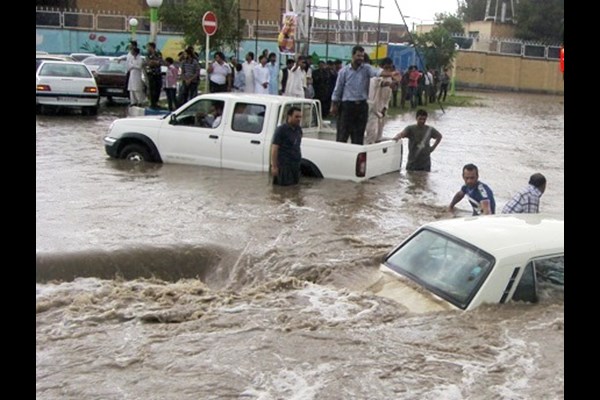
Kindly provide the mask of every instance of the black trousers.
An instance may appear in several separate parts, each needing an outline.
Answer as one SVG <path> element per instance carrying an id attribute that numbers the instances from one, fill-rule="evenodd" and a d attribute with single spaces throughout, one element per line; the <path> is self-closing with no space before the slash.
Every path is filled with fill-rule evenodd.
<path id="1" fill-rule="evenodd" d="M 157 108 L 160 95 L 162 87 L 162 76 L 159 74 L 148 74 L 149 87 L 150 107 L 153 108 Z"/>
<path id="2" fill-rule="evenodd" d="M 338 107 L 339 117 L 337 127 L 337 131 L 336 140 L 339 142 L 347 142 L 349 137 L 352 144 L 363 144 L 368 115 L 368 105 L 365 99 L 364 101 L 342 101 Z"/>

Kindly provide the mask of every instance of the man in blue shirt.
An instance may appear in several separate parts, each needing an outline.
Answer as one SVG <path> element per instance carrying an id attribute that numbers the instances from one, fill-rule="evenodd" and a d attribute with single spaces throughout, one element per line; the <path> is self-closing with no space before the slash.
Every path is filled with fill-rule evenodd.
<path id="1" fill-rule="evenodd" d="M 339 71 L 335 87 L 331 98 L 332 102 L 330 110 L 330 114 L 335 116 L 339 113 L 336 126 L 337 130 L 337 134 L 336 141 L 346 143 L 350 137 L 352 144 L 363 144 L 368 115 L 368 106 L 367 102 L 369 89 L 370 78 L 376 76 L 388 77 L 390 76 L 396 80 L 400 80 L 400 73 L 397 71 L 385 71 L 364 63 L 365 51 L 363 47 L 358 45 L 353 47 L 352 52 L 352 61 Z"/>
<path id="2" fill-rule="evenodd" d="M 449 211 L 454 212 L 454 206 L 466 196 L 473 209 L 473 215 L 487 215 L 495 213 L 495 201 L 493 193 L 489 186 L 484 183 L 479 181 L 478 172 L 478 168 L 473 164 L 466 164 L 463 168 L 463 180 L 465 181 L 465 185 L 455 194 L 449 206 Z"/>
<path id="3" fill-rule="evenodd" d="M 546 187 L 546 178 L 540 173 L 536 173 L 531 176 L 527 187 L 516 193 L 510 201 L 506 204 L 502 210 L 502 213 L 539 213 L 539 208 L 540 198 L 544 192 Z"/>

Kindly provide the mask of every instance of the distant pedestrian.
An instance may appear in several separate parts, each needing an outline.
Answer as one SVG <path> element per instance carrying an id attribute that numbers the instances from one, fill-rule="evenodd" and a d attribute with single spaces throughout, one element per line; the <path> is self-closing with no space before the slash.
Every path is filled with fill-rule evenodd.
<path id="1" fill-rule="evenodd" d="M 462 176 L 465 183 L 461 188 L 454 196 L 449 206 L 449 211 L 454 212 L 454 206 L 466 196 L 473 209 L 473 215 L 484 215 L 495 214 L 495 201 L 493 193 L 489 186 L 479 180 L 478 169 L 474 164 L 466 164 L 463 168 Z"/>
<path id="2" fill-rule="evenodd" d="M 165 64 L 162 58 L 160 51 L 158 51 L 154 42 L 149 42 L 147 45 L 148 54 L 146 58 L 145 65 L 146 75 L 148 78 L 150 107 L 155 109 L 159 108 L 158 102 L 162 88 L 162 79 L 161 66 Z"/>
<path id="3" fill-rule="evenodd" d="M 444 68 L 442 75 L 441 73 L 439 95 L 438 93 L 437 101 L 440 102 L 440 100 L 445 101 L 446 99 L 449 84 L 450 80 L 450 76 L 448 74 L 448 68 Z"/>
<path id="4" fill-rule="evenodd" d="M 209 89 L 210 93 L 218 93 L 231 91 L 231 82 L 232 70 L 228 63 L 226 63 L 226 59 L 223 53 L 217 50 L 214 55 L 214 61 L 209 64 L 207 71 L 209 75 Z"/>
<path id="5" fill-rule="evenodd" d="M 135 47 L 131 49 L 131 56 L 127 58 L 127 69 L 129 76 L 127 87 L 130 94 L 130 106 L 141 106 L 145 99 L 145 86 L 142 80 L 143 66 L 143 61 L 139 48 Z"/>
<path id="6" fill-rule="evenodd" d="M 390 76 L 399 78 L 399 72 L 396 71 L 392 72 L 377 69 L 370 65 L 363 63 L 365 54 L 365 49 L 358 45 L 353 47 L 352 52 L 352 62 L 341 69 L 339 72 L 334 90 L 332 96 L 332 102 L 330 113 L 335 116 L 339 111 L 339 116 L 337 126 L 337 141 L 346 143 L 350 137 L 352 144 L 363 144 L 368 116 L 368 107 L 367 102 L 369 87 L 369 79 L 375 76 L 381 76 L 385 77 Z"/>
<path id="7" fill-rule="evenodd" d="M 254 93 L 255 87 L 254 81 L 253 70 L 258 64 L 254 59 L 254 53 L 249 51 L 246 55 L 245 60 L 242 64 L 243 73 L 245 74 L 245 93 Z"/>
<path id="8" fill-rule="evenodd" d="M 269 70 L 267 66 L 267 58 L 262 55 L 259 58 L 259 64 L 253 68 L 253 79 L 255 87 L 254 93 L 259 94 L 269 94 L 269 88 L 270 74 Z"/>
<path id="9" fill-rule="evenodd" d="M 302 115 L 299 107 L 291 106 L 287 112 L 287 119 L 285 123 L 277 127 L 273 137 L 271 148 L 271 174 L 273 177 L 273 184 L 283 186 L 294 185 L 299 183 L 300 174 L 302 129 L 300 125 Z"/>
<path id="10" fill-rule="evenodd" d="M 168 57 L 165 59 L 167 67 L 167 70 L 165 78 L 165 91 L 167 98 L 168 103 L 168 107 L 170 111 L 174 111 L 177 105 L 176 98 L 177 87 L 178 81 L 178 68 L 174 64 L 174 60 L 172 57 Z"/>
<path id="11" fill-rule="evenodd" d="M 513 213 L 539 213 L 539 207 L 540 199 L 546 188 L 546 178 L 540 173 L 536 173 L 530 176 L 528 185 L 514 195 L 510 201 L 506 204 L 502 210 L 502 213 L 508 214 Z"/>
<path id="12" fill-rule="evenodd" d="M 243 72 L 242 68 L 242 64 L 238 63 L 235 66 L 235 71 L 232 89 L 233 92 L 245 92 L 245 75 Z"/>
<path id="13" fill-rule="evenodd" d="M 194 55 L 193 48 L 189 47 L 185 51 L 183 59 L 180 64 L 181 74 L 180 73 L 181 82 L 181 86 L 179 94 L 179 106 L 185 103 L 196 96 L 198 91 L 198 82 L 196 78 L 200 73 L 200 66 Z"/>
<path id="14" fill-rule="evenodd" d="M 431 160 L 430 155 L 438 146 L 442 138 L 442 134 L 434 128 L 425 124 L 428 116 L 427 110 L 419 109 L 416 114 L 417 123 L 406 127 L 393 138 L 397 141 L 403 138 L 408 138 L 408 149 L 409 147 L 408 159 L 406 167 L 407 171 L 425 171 L 429 172 L 431 169 Z M 431 140 L 434 140 L 434 144 L 430 145 Z"/>
<path id="15" fill-rule="evenodd" d="M 277 62 L 277 55 L 273 52 L 268 55 L 268 59 L 267 68 L 269 71 L 269 83 L 268 88 L 269 94 L 275 95 L 279 95 L 279 74 L 280 70 L 279 65 Z"/>

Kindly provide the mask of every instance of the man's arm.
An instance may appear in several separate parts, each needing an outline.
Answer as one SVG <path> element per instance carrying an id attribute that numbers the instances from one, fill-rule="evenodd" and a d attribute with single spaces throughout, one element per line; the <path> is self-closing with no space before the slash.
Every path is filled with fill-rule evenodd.
<path id="1" fill-rule="evenodd" d="M 395 136 L 394 136 L 393 140 L 397 141 L 403 138 L 407 137 L 407 132 L 406 128 L 403 130 Z"/>
<path id="2" fill-rule="evenodd" d="M 452 212 L 454 210 L 454 206 L 463 199 L 465 194 L 464 193 L 462 190 L 459 190 L 454 196 L 448 208 L 448 210 Z"/>
<path id="3" fill-rule="evenodd" d="M 437 133 L 436 137 L 433 139 L 435 140 L 433 145 L 430 148 L 430 153 L 434 151 L 441 141 L 442 139 L 442 134 L 436 131 Z"/>
<path id="4" fill-rule="evenodd" d="M 277 176 L 278 174 L 278 161 L 277 163 L 278 157 L 279 145 L 275 144 L 271 144 L 271 175 L 273 176 Z"/>
<path id="5" fill-rule="evenodd" d="M 481 210 L 482 210 L 481 214 L 484 215 L 490 215 L 492 214 L 491 209 L 490 200 L 486 200 L 481 200 L 480 202 Z"/>

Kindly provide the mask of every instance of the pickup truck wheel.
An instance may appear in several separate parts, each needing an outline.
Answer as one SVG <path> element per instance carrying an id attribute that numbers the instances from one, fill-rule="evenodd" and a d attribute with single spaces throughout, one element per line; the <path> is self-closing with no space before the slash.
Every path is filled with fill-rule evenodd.
<path id="1" fill-rule="evenodd" d="M 151 161 L 148 149 L 145 146 L 137 144 L 129 144 L 124 147 L 120 154 L 120 159 L 125 159 L 132 162 L 138 162 Z"/>

